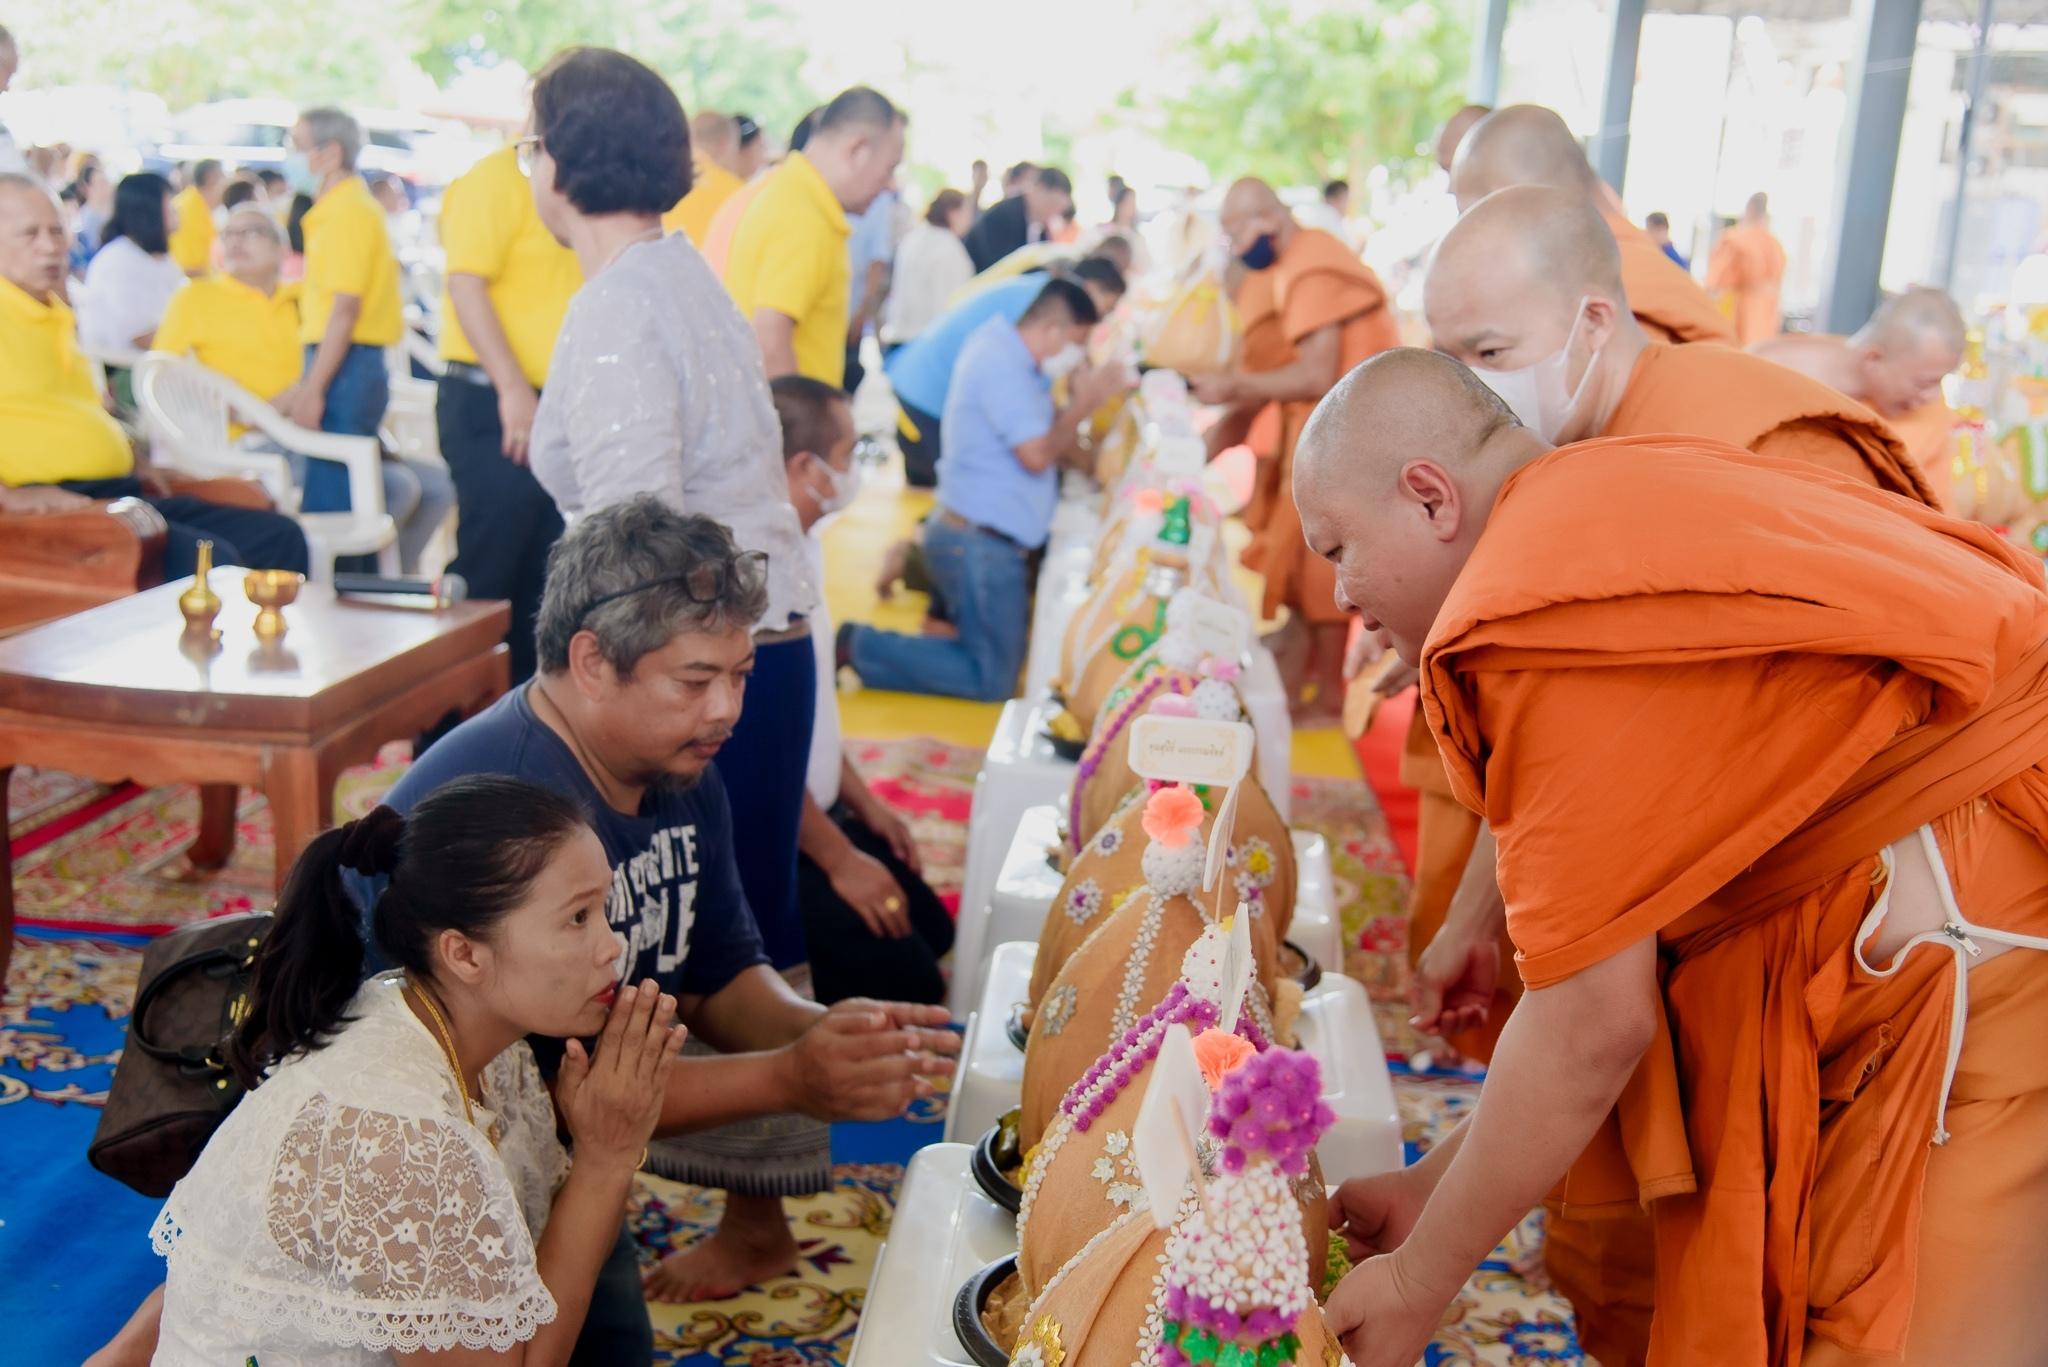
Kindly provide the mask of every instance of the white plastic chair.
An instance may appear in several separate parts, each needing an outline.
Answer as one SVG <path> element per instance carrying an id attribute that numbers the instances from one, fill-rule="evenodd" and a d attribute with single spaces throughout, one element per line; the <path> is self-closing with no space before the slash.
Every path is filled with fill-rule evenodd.
<path id="1" fill-rule="evenodd" d="M 150 352 L 134 368 L 134 396 L 160 463 L 198 477 L 243 477 L 258 480 L 278 510 L 294 518 L 308 539 L 313 580 L 331 583 L 335 556 L 377 554 L 386 572 L 396 570 L 395 524 L 385 510 L 379 445 L 377 439 L 324 433 L 299 427 L 233 381 L 189 358 Z M 288 452 L 341 463 L 347 468 L 350 509 L 338 512 L 302 512 L 301 495 L 285 456 L 241 447 L 229 437 L 230 421 L 245 424 Z"/>

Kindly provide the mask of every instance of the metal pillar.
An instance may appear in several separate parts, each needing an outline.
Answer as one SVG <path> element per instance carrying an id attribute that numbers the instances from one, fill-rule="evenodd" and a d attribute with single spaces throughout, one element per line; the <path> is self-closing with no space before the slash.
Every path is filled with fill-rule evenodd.
<path id="1" fill-rule="evenodd" d="M 1959 129 L 1956 190 L 1948 222 L 1941 279 L 1944 290 L 1952 290 L 1962 233 L 1976 120 L 1982 103 L 1988 64 L 1988 48 L 1994 9 L 1994 0 L 1979 0 L 1978 15 L 1973 34 L 1973 43 L 1968 72 L 1966 100 Z"/>
<path id="2" fill-rule="evenodd" d="M 1501 75 L 1501 56 L 1508 5 L 1508 0 L 1479 0 L 1480 22 L 1475 29 L 1467 92 L 1468 102 L 1490 106 L 1498 104 Z"/>
<path id="3" fill-rule="evenodd" d="M 1853 13 L 1864 40 L 1852 75 L 1844 144 L 1846 153 L 1839 181 L 1833 227 L 1832 273 L 1822 299 L 1822 327 L 1828 333 L 1851 334 L 1873 314 L 1879 297 L 1879 279 L 1911 69 L 1922 6 L 1920 0 L 1855 0 Z"/>
<path id="4" fill-rule="evenodd" d="M 1645 0 L 1615 0 L 1599 127 L 1590 142 L 1589 157 L 1596 173 L 1619 194 L 1624 180 L 1629 143 L 1629 129 L 1642 23 L 1645 10 Z"/>

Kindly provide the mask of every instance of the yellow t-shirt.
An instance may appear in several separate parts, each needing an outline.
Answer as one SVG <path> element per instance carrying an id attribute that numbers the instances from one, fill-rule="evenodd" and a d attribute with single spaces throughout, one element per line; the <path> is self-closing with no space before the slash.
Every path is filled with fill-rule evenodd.
<path id="1" fill-rule="evenodd" d="M 197 188 L 188 186 L 174 197 L 173 204 L 178 214 L 179 226 L 169 237 L 169 254 L 177 264 L 189 274 L 210 269 L 217 233 L 210 206 Z"/>
<path id="2" fill-rule="evenodd" d="M 129 476 L 134 470 L 134 455 L 124 432 L 101 405 L 88 359 L 78 346 L 72 310 L 61 300 L 39 301 L 5 279 L 0 279 L 0 483 L 18 486 Z"/>
<path id="3" fill-rule="evenodd" d="M 486 280 L 491 305 L 526 378 L 538 389 L 545 381 L 554 344 L 570 300 L 584 281 L 575 253 L 558 243 L 543 225 L 534 206 L 530 184 L 518 170 L 515 148 L 507 147 L 485 156 L 446 188 L 440 213 L 440 229 L 448 274 L 470 274 Z M 480 358 L 462 330 L 452 300 L 443 294 L 441 352 L 443 359 L 477 365 Z"/>
<path id="4" fill-rule="evenodd" d="M 300 342 L 299 285 L 283 284 L 270 295 L 227 274 L 218 274 L 191 281 L 174 295 L 152 341 L 151 350 L 190 356 L 263 399 L 272 400 L 300 379 L 304 353 Z"/>
<path id="5" fill-rule="evenodd" d="M 769 309 L 794 319 L 793 349 L 799 373 L 838 387 L 843 381 L 848 327 L 851 272 L 847 241 L 852 230 L 839 202 L 819 172 L 802 153 L 793 153 L 761 183 L 761 188 L 736 229 L 724 272 L 724 283 L 750 323 L 756 310 Z"/>
<path id="6" fill-rule="evenodd" d="M 349 294 L 361 298 L 361 310 L 351 336 L 355 343 L 376 347 L 389 347 L 401 340 L 403 323 L 398 265 L 382 210 L 361 177 L 352 174 L 321 196 L 301 222 L 305 245 L 301 340 L 310 345 L 320 342 L 332 313 L 335 294 Z"/>
<path id="7" fill-rule="evenodd" d="M 719 210 L 745 182 L 717 163 L 706 158 L 697 158 L 693 189 L 661 220 L 665 231 L 683 231 L 700 250 L 708 243 L 711 224 Z"/>

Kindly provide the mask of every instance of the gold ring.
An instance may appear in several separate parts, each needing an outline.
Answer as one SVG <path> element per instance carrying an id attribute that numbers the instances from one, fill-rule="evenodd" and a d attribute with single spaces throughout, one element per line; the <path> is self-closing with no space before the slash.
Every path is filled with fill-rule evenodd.
<path id="1" fill-rule="evenodd" d="M 893 912 L 900 910 L 902 906 L 901 898 L 891 896 L 885 900 L 884 906 L 886 910 Z"/>

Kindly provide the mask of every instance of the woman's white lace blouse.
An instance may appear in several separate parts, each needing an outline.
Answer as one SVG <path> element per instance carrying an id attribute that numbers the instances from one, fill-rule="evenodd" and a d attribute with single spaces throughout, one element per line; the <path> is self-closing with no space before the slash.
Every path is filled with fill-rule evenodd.
<path id="1" fill-rule="evenodd" d="M 388 1362 L 394 1350 L 510 1347 L 556 1317 L 556 1303 L 538 1275 L 535 1246 L 569 1161 L 556 1136 L 554 1109 L 527 1044 L 517 1043 L 487 1065 L 472 1125 L 440 1043 L 404 1003 L 396 976 L 366 982 L 349 1009 L 350 1020 L 326 1047 L 285 1062 L 232 1112 L 169 1198 L 151 1234 L 169 1269 L 156 1365 L 209 1367 L 255 1359 L 265 1367 Z"/>

